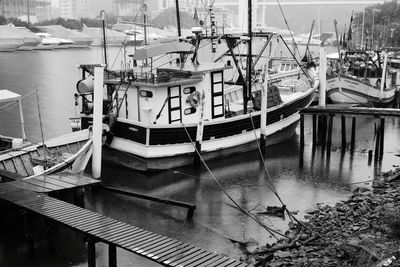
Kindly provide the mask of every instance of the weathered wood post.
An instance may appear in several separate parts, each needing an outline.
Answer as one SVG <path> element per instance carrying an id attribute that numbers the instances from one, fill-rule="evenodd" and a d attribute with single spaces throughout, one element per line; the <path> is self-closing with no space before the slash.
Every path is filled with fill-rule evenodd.
<path id="1" fill-rule="evenodd" d="M 352 122 L 351 137 L 351 150 L 353 153 L 355 146 L 355 132 L 356 122 L 356 118 L 354 115 L 352 118 Z"/>
<path id="2" fill-rule="evenodd" d="M 312 116 L 312 128 L 313 126 L 312 135 L 312 139 L 313 147 L 315 147 L 317 142 L 317 116 L 318 115 L 314 114 Z"/>
<path id="3" fill-rule="evenodd" d="M 304 145 L 304 114 L 300 114 L 300 148 L 303 149 Z"/>
<path id="4" fill-rule="evenodd" d="M 198 108 L 199 108 L 199 116 L 197 126 L 195 147 L 193 161 L 193 167 L 197 169 L 200 169 L 201 165 L 201 149 L 203 137 L 204 125 L 204 110 L 205 100 L 204 102 L 205 94 L 203 89 L 200 94 L 200 104 Z"/>
<path id="5" fill-rule="evenodd" d="M 96 267 L 96 243 L 93 239 L 89 238 L 88 238 L 87 242 L 88 246 L 88 267 Z"/>
<path id="6" fill-rule="evenodd" d="M 332 142 L 333 119 L 334 115 L 333 114 L 329 114 L 328 118 L 327 141 L 327 150 L 330 151 Z"/>
<path id="7" fill-rule="evenodd" d="M 117 267 L 117 259 L 116 246 L 113 244 L 109 244 L 108 247 L 109 264 L 109 267 Z"/>
<path id="8" fill-rule="evenodd" d="M 384 148 L 384 133 L 385 123 L 385 119 L 383 116 L 380 120 L 380 145 L 379 158 L 381 159 L 383 158 Z"/>
<path id="9" fill-rule="evenodd" d="M 319 94 L 318 98 L 320 107 L 325 107 L 326 105 L 326 72 L 327 64 L 326 51 L 326 47 L 323 45 L 320 46 L 319 55 L 320 59 L 319 66 L 319 77 L 320 83 L 319 90 Z"/>
<path id="10" fill-rule="evenodd" d="M 102 142 L 103 126 L 102 122 L 103 116 L 103 96 L 104 74 L 104 67 L 94 67 L 94 105 L 93 110 L 94 108 L 93 115 L 93 143 L 92 166 L 92 174 L 93 178 L 98 179 L 101 177 L 101 171 L 102 149 Z"/>
<path id="11" fill-rule="evenodd" d="M 304 144 L 304 114 L 300 114 L 300 156 L 299 158 L 300 168 L 303 168 Z"/>
<path id="12" fill-rule="evenodd" d="M 376 161 L 378 161 L 379 157 L 379 149 L 381 137 L 380 138 L 381 132 L 379 128 L 381 126 L 378 126 L 378 130 L 376 136 L 375 144 L 374 159 Z"/>
<path id="13" fill-rule="evenodd" d="M 265 66 L 264 67 L 264 80 L 261 92 L 261 110 L 260 131 L 260 146 L 262 153 L 265 153 L 266 143 L 266 138 L 267 118 L 267 107 L 268 87 L 268 59 L 267 62 Z"/>
<path id="14" fill-rule="evenodd" d="M 346 149 L 346 120 L 345 116 L 342 115 L 341 118 L 341 132 L 342 136 L 341 149 L 342 153 L 344 153 Z"/>

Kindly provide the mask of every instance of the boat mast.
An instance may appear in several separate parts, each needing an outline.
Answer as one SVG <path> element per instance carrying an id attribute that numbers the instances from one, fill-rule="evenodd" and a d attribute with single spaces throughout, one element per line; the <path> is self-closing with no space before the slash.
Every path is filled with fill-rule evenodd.
<path id="1" fill-rule="evenodd" d="M 147 30 L 147 5 L 145 4 L 143 4 L 143 21 L 144 37 L 144 45 L 148 45 Z"/>
<path id="2" fill-rule="evenodd" d="M 177 23 L 178 37 L 181 37 L 181 26 L 180 21 L 179 6 L 179 0 L 175 0 L 176 8 L 176 15 Z"/>
<path id="3" fill-rule="evenodd" d="M 104 56 L 104 60 L 106 68 L 107 68 L 107 58 L 106 43 L 106 39 L 105 22 L 105 11 L 103 10 L 101 10 L 100 13 L 102 20 L 102 25 L 103 41 L 103 46 Z"/>
<path id="4" fill-rule="evenodd" d="M 248 38 L 249 36 L 248 45 L 247 63 L 246 70 L 246 75 L 247 91 L 244 91 L 243 94 L 244 114 L 248 113 L 247 112 L 247 105 L 248 101 L 251 96 L 251 87 L 252 81 L 251 77 L 252 71 L 252 1 L 248 0 Z"/>

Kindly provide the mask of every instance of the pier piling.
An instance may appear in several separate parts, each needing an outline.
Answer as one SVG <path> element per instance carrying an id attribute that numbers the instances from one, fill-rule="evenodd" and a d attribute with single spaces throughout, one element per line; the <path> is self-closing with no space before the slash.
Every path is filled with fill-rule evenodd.
<path id="1" fill-rule="evenodd" d="M 380 143 L 379 158 L 381 159 L 383 158 L 384 146 L 384 134 L 385 122 L 385 118 L 381 118 L 380 121 Z"/>
<path id="2" fill-rule="evenodd" d="M 328 121 L 327 138 L 327 150 L 330 151 L 332 143 L 332 137 L 333 119 L 334 115 L 332 114 L 331 113 L 328 117 Z"/>
<path id="3" fill-rule="evenodd" d="M 117 259 L 116 246 L 113 244 L 109 244 L 108 247 L 109 264 L 109 267 L 117 267 Z"/>
<path id="4" fill-rule="evenodd" d="M 346 149 L 346 120 L 345 116 L 342 115 L 341 118 L 341 132 L 342 136 L 341 141 L 342 139 L 341 144 L 341 149 L 342 153 L 344 153 Z"/>
<path id="5" fill-rule="evenodd" d="M 374 159 L 376 161 L 378 161 L 379 157 L 379 149 L 380 143 L 381 137 L 380 139 L 381 131 L 378 129 L 376 136 L 375 144 Z"/>
<path id="6" fill-rule="evenodd" d="M 312 134 L 312 139 L 313 147 L 315 147 L 317 143 L 316 144 L 317 140 L 316 138 L 317 134 L 317 116 L 318 115 L 314 114 L 312 116 L 312 121 L 313 121 L 312 125 L 313 129 Z"/>
<path id="7" fill-rule="evenodd" d="M 354 115 L 352 118 L 352 122 L 351 137 L 351 150 L 353 153 L 355 146 L 355 132 L 356 122 L 356 118 Z"/>
<path id="8" fill-rule="evenodd" d="M 304 146 L 304 116 L 302 113 L 300 116 L 300 146 L 302 150 Z"/>
<path id="9" fill-rule="evenodd" d="M 89 237 L 87 241 L 88 257 L 88 267 L 96 267 L 96 242 L 90 238 Z"/>

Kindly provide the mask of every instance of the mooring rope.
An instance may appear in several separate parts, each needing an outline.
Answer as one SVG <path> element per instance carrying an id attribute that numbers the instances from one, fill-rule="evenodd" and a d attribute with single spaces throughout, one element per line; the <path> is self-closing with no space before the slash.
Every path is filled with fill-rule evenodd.
<path id="1" fill-rule="evenodd" d="M 278 240 L 277 235 L 281 236 L 282 237 L 287 238 L 286 236 L 278 231 L 271 228 L 267 226 L 263 223 L 255 216 L 247 211 L 236 202 L 225 189 L 222 185 L 218 179 L 209 168 L 201 154 L 197 149 L 195 144 L 189 134 L 184 124 L 182 123 L 180 124 L 183 126 L 188 137 L 195 150 L 195 152 L 199 157 L 202 163 L 221 190 L 236 207 L 238 209 L 247 216 L 259 224 L 270 233 L 271 236 Z"/>

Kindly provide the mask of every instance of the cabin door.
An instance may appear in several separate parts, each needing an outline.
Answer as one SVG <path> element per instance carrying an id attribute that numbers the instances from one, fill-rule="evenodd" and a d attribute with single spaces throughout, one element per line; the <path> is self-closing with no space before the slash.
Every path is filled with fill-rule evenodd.
<path id="1" fill-rule="evenodd" d="M 182 121 L 182 113 L 181 92 L 181 86 L 179 85 L 177 86 L 168 87 L 168 107 L 169 123 L 177 123 L 175 122 L 181 123 Z"/>

